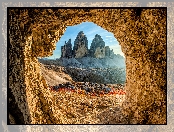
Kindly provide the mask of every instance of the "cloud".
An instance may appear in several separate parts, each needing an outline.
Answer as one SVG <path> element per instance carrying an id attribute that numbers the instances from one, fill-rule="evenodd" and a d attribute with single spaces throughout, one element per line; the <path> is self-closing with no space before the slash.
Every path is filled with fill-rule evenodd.
<path id="1" fill-rule="evenodd" d="M 104 37 L 109 37 L 110 38 L 114 36 L 106 36 Z"/>

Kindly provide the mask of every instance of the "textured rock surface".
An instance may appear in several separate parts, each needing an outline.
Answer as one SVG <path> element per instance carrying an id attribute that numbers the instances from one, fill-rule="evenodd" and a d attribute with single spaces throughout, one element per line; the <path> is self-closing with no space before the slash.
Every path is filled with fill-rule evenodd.
<path id="1" fill-rule="evenodd" d="M 96 34 L 94 39 L 92 41 L 90 48 L 90 56 L 97 58 L 104 58 L 105 56 L 105 43 L 101 37 L 100 35 Z"/>
<path id="2" fill-rule="evenodd" d="M 105 58 L 107 56 L 113 58 L 114 56 L 113 48 L 111 51 L 109 47 L 110 46 L 106 46 L 105 48 L 105 43 L 101 37 L 100 35 L 96 34 L 93 40 L 92 41 L 89 51 L 88 48 L 88 42 L 87 38 L 84 34 L 83 31 L 80 31 L 77 36 L 74 42 L 74 46 L 72 51 L 72 49 L 71 38 L 66 44 L 66 40 L 64 46 L 61 46 L 61 58 L 71 58 L 73 57 L 78 58 L 87 57 L 85 56 L 96 58 Z"/>
<path id="3" fill-rule="evenodd" d="M 55 44 L 63 34 L 67 25 L 68 26 L 78 24 L 84 21 L 91 21 L 102 27 L 110 32 L 112 32 L 119 42 L 126 59 L 126 84 L 125 88 L 127 94 L 126 101 L 123 105 L 123 113 L 131 119 L 129 123 L 162 124 L 166 123 L 166 75 L 166 9 L 86 9 L 74 9 L 70 10 L 58 9 L 35 9 L 15 9 L 9 11 L 9 22 L 10 28 L 8 32 L 10 41 L 9 46 L 9 68 L 10 66 L 9 75 L 9 87 L 14 97 L 10 96 L 17 108 L 23 114 L 15 115 L 14 111 L 10 111 L 11 116 L 16 120 L 21 118 L 17 118 L 23 115 L 22 123 L 33 123 L 37 124 L 42 123 L 54 123 L 59 122 L 60 119 L 55 116 L 54 106 L 52 98 L 48 91 L 46 89 L 47 85 L 40 73 L 38 61 L 37 61 L 36 57 L 43 57 L 50 56 L 55 48 Z"/>
<path id="4" fill-rule="evenodd" d="M 61 46 L 61 57 L 64 57 L 69 58 L 73 57 L 72 48 L 71 40 L 70 38 L 66 44 L 66 40 L 65 43 L 65 45 L 63 46 Z"/>
<path id="5" fill-rule="evenodd" d="M 102 48 L 98 47 L 97 47 L 95 51 L 94 56 L 96 58 L 104 58 L 105 56 L 105 47 L 100 47 Z"/>
<path id="6" fill-rule="evenodd" d="M 105 56 L 110 56 L 110 50 L 109 46 L 106 46 L 105 49 Z"/>
<path id="7" fill-rule="evenodd" d="M 88 42 L 87 38 L 84 34 L 83 31 L 80 31 L 77 36 L 74 42 L 74 46 L 73 49 L 74 57 L 76 58 L 80 58 L 86 56 L 87 56 L 88 52 Z"/>
<path id="8" fill-rule="evenodd" d="M 86 45 L 81 45 L 81 47 L 80 45 L 76 51 L 75 49 L 75 53 L 73 54 L 75 54 L 75 58 L 81 58 L 87 56 L 88 52 L 88 49 L 84 46 Z"/>

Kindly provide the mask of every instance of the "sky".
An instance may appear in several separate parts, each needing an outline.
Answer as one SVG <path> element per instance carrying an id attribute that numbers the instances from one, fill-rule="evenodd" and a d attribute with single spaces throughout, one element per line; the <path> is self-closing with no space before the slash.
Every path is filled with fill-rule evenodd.
<path id="1" fill-rule="evenodd" d="M 86 35 L 88 42 L 88 49 L 89 49 L 92 42 L 96 34 L 99 34 L 104 41 L 105 42 L 105 46 L 109 46 L 111 50 L 112 48 L 115 54 L 119 54 L 123 56 L 124 58 L 124 55 L 122 51 L 121 50 L 121 46 L 120 46 L 118 41 L 117 40 L 114 36 L 113 33 L 109 32 L 101 27 L 97 25 L 92 22 L 82 22 L 82 23 L 77 25 L 71 26 L 67 26 L 66 30 L 65 31 L 64 36 L 63 34 L 61 38 L 56 44 L 56 48 L 53 52 L 53 55 L 49 57 L 45 57 L 45 58 L 52 59 L 60 58 L 61 54 L 61 45 L 62 47 L 65 43 L 66 40 L 66 42 L 70 39 L 71 39 L 72 47 L 73 49 L 75 39 L 80 31 L 83 31 L 84 35 Z"/>

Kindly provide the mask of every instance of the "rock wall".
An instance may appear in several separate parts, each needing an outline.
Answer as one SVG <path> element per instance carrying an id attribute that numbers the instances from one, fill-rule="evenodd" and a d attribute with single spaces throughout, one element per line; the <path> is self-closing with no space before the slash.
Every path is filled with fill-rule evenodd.
<path id="1" fill-rule="evenodd" d="M 84 34 L 83 31 L 80 31 L 77 36 L 74 42 L 74 45 L 73 50 L 74 56 L 75 58 L 79 58 L 87 56 L 88 52 L 88 42 L 87 38 Z"/>
<path id="2" fill-rule="evenodd" d="M 65 45 L 63 46 L 61 46 L 61 57 L 64 57 L 69 58 L 73 57 L 72 48 L 71 40 L 70 38 L 66 44 L 66 40 L 65 43 Z"/>
<path id="3" fill-rule="evenodd" d="M 104 58 L 105 56 L 105 43 L 101 37 L 100 35 L 96 34 L 93 40 L 92 41 L 90 48 L 90 56 L 94 57 L 95 58 Z"/>
<path id="4" fill-rule="evenodd" d="M 77 36 L 74 42 L 74 46 L 72 51 L 72 49 L 71 38 L 66 44 L 66 40 L 64 46 L 61 46 L 61 57 L 68 58 L 73 58 L 71 57 L 79 58 L 86 57 L 101 58 L 105 58 L 107 56 L 113 58 L 114 56 L 113 48 L 111 51 L 109 47 L 110 46 L 106 46 L 105 48 L 105 43 L 101 37 L 100 35 L 96 34 L 91 44 L 90 49 L 88 49 L 88 42 L 87 38 L 84 34 L 83 31 L 80 31 Z"/>
<path id="5" fill-rule="evenodd" d="M 102 48 L 98 47 L 95 49 L 94 56 L 96 58 L 104 58 L 105 56 L 105 47 L 100 47 Z"/>
<path id="6" fill-rule="evenodd" d="M 10 117 L 13 116 L 14 120 L 19 123 L 28 124 L 33 123 L 37 124 L 42 123 L 57 123 L 61 122 L 59 116 L 62 114 L 57 114 L 57 111 L 55 110 L 54 101 L 48 91 L 46 90 L 47 86 L 44 79 L 41 75 L 39 69 L 39 65 L 37 57 L 43 57 L 50 56 L 55 48 L 55 44 L 64 33 L 66 26 L 71 26 L 86 21 L 90 21 L 113 33 L 119 42 L 126 59 L 126 88 L 127 98 L 123 105 L 123 113 L 130 118 L 130 123 L 147 124 L 165 124 L 166 122 L 166 73 L 166 9 L 85 9 L 73 9 L 69 10 L 59 9 L 33 9 L 35 8 L 27 9 L 10 9 L 7 14 L 9 14 L 9 60 L 9 90 L 12 94 L 8 95 L 9 99 L 13 101 L 19 112 L 16 113 L 10 109 Z M 19 118 L 21 115 L 22 112 L 23 118 Z"/>
<path id="7" fill-rule="evenodd" d="M 110 50 L 109 46 L 106 46 L 105 49 L 105 56 L 110 56 Z"/>

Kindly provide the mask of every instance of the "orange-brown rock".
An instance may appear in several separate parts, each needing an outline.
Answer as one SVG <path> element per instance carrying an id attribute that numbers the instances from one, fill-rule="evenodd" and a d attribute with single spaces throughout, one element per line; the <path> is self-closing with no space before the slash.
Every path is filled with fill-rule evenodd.
<path id="1" fill-rule="evenodd" d="M 166 41 L 166 9 L 67 9 L 69 10 L 61 9 L 33 9 L 35 8 L 27 9 L 18 9 L 9 9 L 9 31 L 9 78 L 9 92 L 11 92 L 9 97 L 17 110 L 17 112 L 11 108 L 10 111 L 10 119 L 14 119 L 16 123 L 25 124 L 36 123 L 34 124 L 45 123 L 50 123 L 54 124 L 62 121 L 58 117 L 57 119 L 53 97 L 46 88 L 47 85 L 40 73 L 40 66 L 36 57 L 42 57 L 51 56 L 55 48 L 55 44 L 62 36 L 67 26 L 72 26 L 87 21 L 93 22 L 110 32 L 112 32 L 119 42 L 126 59 L 126 86 L 125 86 L 127 95 L 126 100 L 123 104 L 123 113 L 129 117 L 130 121 L 129 123 L 152 124 L 166 124 Z M 22 119 L 18 117 L 22 115 Z"/>

